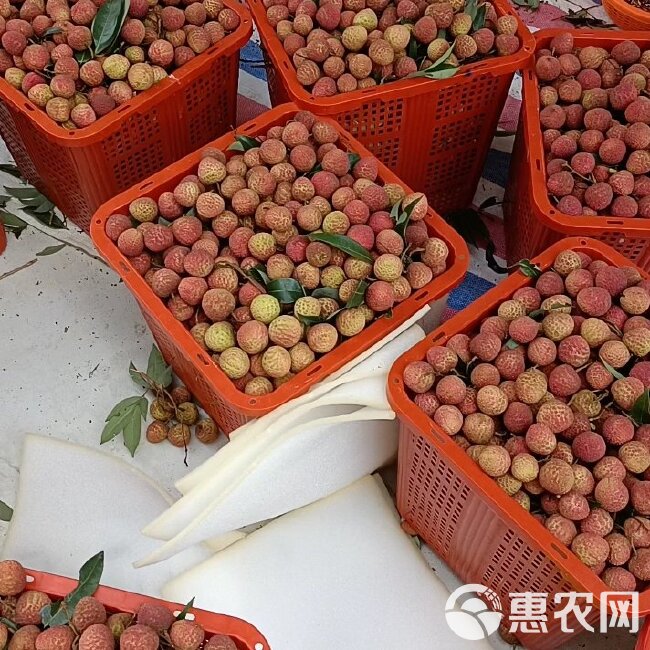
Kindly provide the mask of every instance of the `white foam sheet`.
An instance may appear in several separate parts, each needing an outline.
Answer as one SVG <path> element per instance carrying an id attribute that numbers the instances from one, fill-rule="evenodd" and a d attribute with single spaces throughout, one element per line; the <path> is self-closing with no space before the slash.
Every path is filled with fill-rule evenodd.
<path id="1" fill-rule="evenodd" d="M 369 349 L 325 381 L 315 386 L 310 392 L 279 407 L 270 413 L 247 423 L 230 434 L 230 442 L 220 451 L 227 450 L 224 454 L 217 454 L 176 482 L 177 489 L 183 494 L 187 494 L 218 469 L 221 463 L 238 454 L 242 446 L 248 445 L 249 436 L 253 436 L 254 432 L 265 432 L 272 423 L 277 421 L 301 404 L 310 402 L 330 391 L 337 386 L 366 377 L 371 377 L 381 371 L 387 372 L 398 357 L 425 337 L 424 330 L 415 323 L 426 315 L 430 308 L 426 305 L 417 314 Z M 257 445 L 263 446 L 265 439 L 258 439 Z"/>
<path id="2" fill-rule="evenodd" d="M 347 414 L 357 410 L 362 406 L 370 406 L 377 409 L 390 410 L 385 388 L 387 375 L 382 373 L 376 376 L 362 379 L 339 386 L 311 402 L 299 405 L 279 420 L 272 422 L 267 429 L 254 435 L 263 438 L 264 446 L 253 444 L 239 450 L 236 456 L 230 454 L 227 458 L 228 462 L 213 465 L 212 474 L 145 528 L 142 533 L 157 539 L 168 540 L 179 534 L 214 500 L 215 496 L 228 489 L 237 482 L 251 464 L 255 463 L 266 450 L 270 448 L 277 436 L 286 433 L 289 429 L 313 422 L 320 418 Z M 215 455 L 228 454 L 226 450 L 227 445 Z"/>
<path id="3" fill-rule="evenodd" d="M 102 578 L 102 584 L 159 597 L 162 585 L 182 571 L 211 556 L 210 550 L 196 547 L 155 568 L 137 570 L 132 567 L 133 560 L 153 550 L 157 544 L 140 533 L 142 526 L 170 505 L 170 497 L 140 470 L 107 453 L 53 438 L 27 435 L 24 444 L 16 505 L 2 554 L 2 558 L 14 558 L 32 569 L 47 571 L 74 578 L 85 561 L 102 549 L 105 553 L 105 566 Z"/>
<path id="4" fill-rule="evenodd" d="M 266 454 L 248 468 L 245 474 L 227 490 L 216 494 L 213 502 L 187 528 L 140 562 L 139 566 L 163 560 L 184 549 L 209 539 L 260 521 L 273 518 L 332 494 L 392 460 L 397 452 L 398 428 L 393 411 L 372 409 L 367 407 L 352 413 L 325 418 L 289 431 L 279 437 Z"/>
<path id="5" fill-rule="evenodd" d="M 279 518 L 169 583 L 164 590 L 165 597 L 182 603 L 195 595 L 197 606 L 250 620 L 264 634 L 273 650 L 331 650 L 337 648 L 367 650 L 432 650 L 438 648 L 460 650 L 487 650 L 488 642 L 463 641 L 450 630 L 445 621 L 444 609 L 449 593 L 428 566 L 420 553 L 400 527 L 395 510 L 384 487 L 372 477 L 366 477 L 336 494 Z"/>

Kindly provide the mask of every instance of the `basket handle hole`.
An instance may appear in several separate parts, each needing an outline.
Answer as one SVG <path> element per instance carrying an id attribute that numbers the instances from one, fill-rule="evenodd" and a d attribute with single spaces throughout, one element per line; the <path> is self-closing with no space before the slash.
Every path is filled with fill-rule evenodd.
<path id="1" fill-rule="evenodd" d="M 126 273 L 130 273 L 131 270 L 129 265 L 128 265 L 124 262 L 120 261 L 120 267 L 122 272 Z"/>
<path id="2" fill-rule="evenodd" d="M 152 181 L 148 181 L 144 183 L 139 187 L 140 190 L 144 190 L 152 186 L 153 184 L 153 182 Z"/>
<path id="3" fill-rule="evenodd" d="M 442 330 L 438 331 L 439 332 L 434 333 L 431 339 L 431 342 L 434 343 L 440 340 L 445 337 L 446 337 L 446 333 Z"/>
<path id="4" fill-rule="evenodd" d="M 587 241 L 585 240 L 580 240 L 580 243 L 583 245 L 587 245 Z"/>
<path id="5" fill-rule="evenodd" d="M 201 361 L 204 365 L 208 366 L 210 365 L 210 361 L 202 354 L 197 354 L 197 357 L 199 361 Z"/>
<path id="6" fill-rule="evenodd" d="M 28 583 L 32 583 L 35 581 L 35 577 L 33 575 L 29 574 L 27 574 L 26 577 L 26 582 Z"/>
<path id="7" fill-rule="evenodd" d="M 250 405 L 255 405 L 257 402 L 257 400 L 253 398 L 254 399 L 250 399 L 249 402 Z"/>
<path id="8" fill-rule="evenodd" d="M 608 219 L 607 222 L 608 225 L 613 226 L 623 226 L 624 224 L 625 223 L 621 220 L 616 220 Z"/>
<path id="9" fill-rule="evenodd" d="M 565 559 L 569 559 L 565 551 L 558 545 L 553 542 L 552 541 L 551 545 L 553 549 Z"/>
<path id="10" fill-rule="evenodd" d="M 415 302 L 420 302 L 428 298 L 429 294 L 427 291 L 422 291 L 422 292 L 418 294 L 414 297 Z"/>
<path id="11" fill-rule="evenodd" d="M 316 367 L 312 368 L 307 374 L 307 376 L 312 376 L 318 372 L 322 369 L 322 366 L 319 364 L 317 364 Z"/>
<path id="12" fill-rule="evenodd" d="M 189 612 L 188 612 L 185 617 L 187 621 L 188 620 L 192 621 L 195 619 L 195 615 L 193 613 Z M 177 610 L 173 612 L 174 617 L 176 617 L 181 614 L 181 610 Z"/>
<path id="13" fill-rule="evenodd" d="M 431 426 L 430 430 L 433 436 L 437 439 L 440 444 L 444 445 L 448 444 L 449 440 L 449 436 L 442 436 L 437 429 L 436 426 Z"/>
<path id="14" fill-rule="evenodd" d="M 26 103 L 25 102 L 24 107 L 25 109 L 31 112 L 35 111 L 34 110 L 34 106 L 30 104 Z"/>
<path id="15" fill-rule="evenodd" d="M 261 643 L 256 643 L 254 649 L 255 650 L 264 650 L 264 645 Z"/>

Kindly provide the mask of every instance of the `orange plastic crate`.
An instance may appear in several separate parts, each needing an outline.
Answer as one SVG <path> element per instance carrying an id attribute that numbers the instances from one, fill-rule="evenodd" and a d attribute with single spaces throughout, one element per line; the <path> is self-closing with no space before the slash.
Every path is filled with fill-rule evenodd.
<path id="1" fill-rule="evenodd" d="M 462 67 L 461 72 L 446 80 L 406 79 L 371 88 L 326 98 L 316 98 L 299 84 L 293 64 L 266 18 L 266 11 L 262 0 L 247 0 L 259 32 L 263 48 L 270 63 L 267 68 L 270 95 L 273 105 L 291 100 L 302 109 L 334 119 L 408 185 L 426 194 L 432 207 L 441 214 L 468 206 L 475 192 L 499 117 L 505 102 L 514 72 L 527 66 L 534 50 L 534 40 L 507 0 L 494 0 L 498 15 L 510 14 L 518 19 L 518 33 L 522 46 L 516 54 L 504 57 L 493 57 Z"/>
<path id="2" fill-rule="evenodd" d="M 646 621 L 640 631 L 638 637 L 637 642 L 635 646 L 635 650 L 650 650 L 650 620 L 646 620 Z"/>
<path id="3" fill-rule="evenodd" d="M 222 614 L 213 613 L 198 609 L 192 608 L 191 612 L 194 616 L 193 620 L 201 625 L 206 633 L 206 641 L 211 636 L 217 634 L 227 635 L 233 640 L 239 650 L 272 650 L 264 636 L 252 625 L 238 618 Z M 136 613 L 139 607 L 144 603 L 159 604 L 164 606 L 174 613 L 182 611 L 184 606 L 137 594 L 131 593 L 108 587 L 100 586 L 93 596 L 104 604 L 109 613 L 117 612 Z M 78 581 L 60 576 L 27 569 L 27 590 L 36 590 L 46 593 L 52 598 L 62 598 L 76 588 Z"/>
<path id="4" fill-rule="evenodd" d="M 644 10 L 638 7 L 631 5 L 624 0 L 603 0 L 603 7 L 607 14 L 618 27 L 625 30 L 646 30 L 650 29 L 650 12 Z"/>
<path id="5" fill-rule="evenodd" d="M 589 236 L 608 244 L 642 268 L 650 271 L 650 220 L 639 218 L 624 218 L 604 216 L 589 216 L 577 217 L 560 213 L 549 199 L 546 187 L 546 169 L 539 115 L 538 83 L 533 70 L 526 70 L 523 75 L 523 99 L 519 127 L 510 167 L 510 174 L 503 204 L 508 261 L 513 264 L 520 259 L 533 257 L 555 242 L 567 236 Z M 592 45 L 610 49 L 621 40 L 632 40 L 642 48 L 650 48 L 650 32 L 630 32 L 578 30 L 572 32 L 577 48 Z M 537 48 L 547 48 L 553 36 L 567 30 L 555 29 L 536 32 Z"/>
<path id="6" fill-rule="evenodd" d="M 564 634 L 560 628 L 560 620 L 552 617 L 558 608 L 553 601 L 553 594 L 572 591 L 594 594 L 594 610 L 587 619 L 593 625 L 597 622 L 601 592 L 610 591 L 600 578 L 583 564 L 529 513 L 518 505 L 466 455 L 460 447 L 422 411 L 415 406 L 407 394 L 402 379 L 403 370 L 408 363 L 423 359 L 429 346 L 444 345 L 453 334 L 473 332 L 483 319 L 495 313 L 497 305 L 521 287 L 531 285 L 534 281 L 518 271 L 429 335 L 411 350 L 399 358 L 391 369 L 388 382 L 388 398 L 400 421 L 397 497 L 398 509 L 408 527 L 417 533 L 451 568 L 464 583 L 479 583 L 491 588 L 499 595 L 505 613 L 510 611 L 510 593 L 534 592 L 547 594 L 548 634 L 518 634 L 526 649 L 549 650 L 560 647 L 583 629 L 579 623 L 574 624 L 575 634 Z M 566 238 L 532 260 L 544 270 L 548 270 L 560 250 L 573 249 L 618 266 L 629 266 L 628 260 L 600 242 L 585 238 Z M 650 589 L 639 596 L 639 610 L 642 615 L 650 611 Z"/>
<path id="7" fill-rule="evenodd" d="M 70 131 L 51 120 L 43 110 L 33 105 L 22 92 L 0 79 L 0 133 L 24 177 L 52 200 L 76 225 L 88 231 L 92 215 L 103 202 L 232 128 L 235 124 L 240 50 L 252 34 L 252 21 L 247 10 L 236 0 L 223 1 L 240 16 L 240 27 L 149 90 L 137 96 L 86 128 Z"/>
<path id="8" fill-rule="evenodd" d="M 426 221 L 430 234 L 444 239 L 449 249 L 448 270 L 393 308 L 392 317 L 379 318 L 359 335 L 347 340 L 270 394 L 256 397 L 249 396 L 237 389 L 205 351 L 196 342 L 181 322 L 177 321 L 104 232 L 104 223 L 112 213 L 128 213 L 128 204 L 137 197 L 145 195 L 157 198 L 162 192 L 172 190 L 183 177 L 194 172 L 202 154 L 197 151 L 139 185 L 120 195 L 102 207 L 93 218 L 90 234 L 97 249 L 122 278 L 138 302 L 164 357 L 224 432 L 230 432 L 249 420 L 268 413 L 280 405 L 308 391 L 311 386 L 323 380 L 379 341 L 396 327 L 411 317 L 423 306 L 444 296 L 461 281 L 467 269 L 469 256 L 465 242 L 442 218 L 430 210 Z M 284 125 L 299 109 L 290 104 L 275 108 L 239 128 L 236 133 L 253 137 L 276 125 Z M 369 152 L 331 120 L 326 120 L 339 130 L 342 145 L 362 156 L 370 156 Z M 380 164 L 378 177 L 385 183 L 401 183 L 395 175 Z M 231 133 L 208 145 L 225 150 L 234 140 L 235 133 Z"/>

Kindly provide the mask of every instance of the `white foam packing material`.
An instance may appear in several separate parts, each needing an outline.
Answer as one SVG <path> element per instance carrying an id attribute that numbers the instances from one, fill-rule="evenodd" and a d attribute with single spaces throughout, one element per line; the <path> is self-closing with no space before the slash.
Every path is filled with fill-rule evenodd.
<path id="1" fill-rule="evenodd" d="M 15 559 L 30 568 L 75 578 L 84 562 L 102 549 L 105 553 L 105 566 L 101 583 L 126 590 L 160 597 L 162 585 L 185 569 L 212 555 L 208 550 L 197 547 L 177 556 L 172 560 L 151 569 L 135 570 L 132 565 L 134 560 L 152 551 L 157 544 L 140 533 L 142 526 L 170 505 L 171 498 L 146 475 L 136 468 L 107 453 L 53 438 L 27 435 L 24 443 L 16 504 L 1 557 Z"/>
<path id="2" fill-rule="evenodd" d="M 214 469 L 213 474 L 188 494 L 182 497 L 143 530 L 144 534 L 159 539 L 168 540 L 180 533 L 223 492 L 232 487 L 274 442 L 276 436 L 287 432 L 290 428 L 316 421 L 321 418 L 351 413 L 365 405 L 378 409 L 390 410 L 385 391 L 386 373 L 377 376 L 347 383 L 334 389 L 310 403 L 300 405 L 275 422 L 256 436 L 264 436 L 265 446 L 260 452 L 257 446 L 239 450 L 237 457 L 230 456 L 229 463 Z M 224 452 L 225 447 L 217 453 Z"/>
<path id="3" fill-rule="evenodd" d="M 352 485 L 322 500 L 277 519 L 169 583 L 164 590 L 165 597 L 176 602 L 185 602 L 194 596 L 198 606 L 249 620 L 264 634 L 273 650 L 331 650 L 335 648 L 370 650 L 430 650 L 437 648 L 460 650 L 488 650 L 488 641 L 464 641 L 455 635 L 445 622 L 444 609 L 449 594 L 442 583 L 429 568 L 421 554 L 400 527 L 396 512 L 384 487 L 372 477 L 365 477 Z"/>
<path id="4" fill-rule="evenodd" d="M 332 494 L 393 459 L 397 451 L 398 425 L 393 412 L 366 407 L 352 413 L 325 418 L 289 430 L 279 436 L 266 453 L 248 467 L 244 475 L 228 489 L 216 494 L 213 502 L 186 529 L 136 564 L 143 566 L 163 560 L 184 549 L 251 524 L 278 516 Z"/>
<path id="5" fill-rule="evenodd" d="M 270 413 L 247 423 L 230 434 L 230 442 L 217 454 L 176 482 L 176 488 L 183 494 L 187 494 L 204 480 L 217 471 L 221 464 L 239 453 L 241 446 L 248 444 L 248 439 L 258 432 L 266 431 L 268 427 L 301 404 L 311 402 L 339 385 L 367 377 L 371 377 L 379 371 L 387 372 L 398 357 L 424 338 L 424 331 L 415 323 L 426 316 L 430 310 L 429 306 L 425 306 L 410 319 L 376 344 L 361 354 L 327 379 L 314 387 L 307 393 L 279 407 Z M 262 448 L 266 440 L 261 439 L 257 442 Z"/>

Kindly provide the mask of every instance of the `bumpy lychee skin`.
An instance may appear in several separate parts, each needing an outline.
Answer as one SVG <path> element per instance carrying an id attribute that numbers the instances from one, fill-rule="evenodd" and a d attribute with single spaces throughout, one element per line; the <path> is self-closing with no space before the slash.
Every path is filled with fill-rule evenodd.
<path id="1" fill-rule="evenodd" d="M 82 598 L 77 605 L 71 620 L 74 627 L 79 633 L 83 632 L 89 626 L 95 624 L 104 624 L 107 619 L 106 611 L 102 603 L 93 596 Z"/>
<path id="2" fill-rule="evenodd" d="M 559 514 L 553 514 L 548 517 L 544 523 L 545 527 L 561 542 L 566 546 L 569 546 L 578 533 L 574 522 L 566 518 Z"/>
<path id="3" fill-rule="evenodd" d="M 13 619 L 17 625 L 41 625 L 41 610 L 52 602 L 47 594 L 39 591 L 26 591 L 21 594 L 16 603 L 15 608 L 15 613 Z"/>
<path id="4" fill-rule="evenodd" d="M 0 562 L 0 596 L 15 596 L 24 591 L 26 584 L 26 574 L 24 569 L 19 562 L 12 560 L 4 560 Z"/>
<path id="5" fill-rule="evenodd" d="M 36 639 L 35 646 L 35 650 L 70 650 L 74 639 L 74 633 L 69 627 L 61 625 L 49 628 L 40 633 Z"/>
<path id="6" fill-rule="evenodd" d="M 574 539 L 571 544 L 571 549 L 584 564 L 590 567 L 594 567 L 601 563 L 606 561 L 609 554 L 609 545 L 605 539 L 591 533 L 580 533 Z"/>
<path id="7" fill-rule="evenodd" d="M 408 364 L 404 370 L 403 377 L 404 382 L 407 388 L 416 393 L 426 393 L 433 385 L 435 378 L 434 370 L 428 362 L 419 361 L 415 361 Z"/>
<path id="8" fill-rule="evenodd" d="M 478 458 L 478 463 L 482 470 L 489 476 L 494 478 L 504 476 L 510 468 L 511 460 L 509 453 L 502 447 L 489 445 L 485 447 L 480 454 Z"/>
<path id="9" fill-rule="evenodd" d="M 145 625 L 137 624 L 126 628 L 119 637 L 120 650 L 156 650 L 159 646 L 159 638 L 156 632 Z"/>
<path id="10" fill-rule="evenodd" d="M 166 607 L 160 604 L 154 603 L 143 603 L 138 609 L 136 616 L 136 622 L 147 626 L 159 633 L 168 630 L 174 621 L 173 613 Z"/>
<path id="11" fill-rule="evenodd" d="M 552 458 L 540 467 L 539 480 L 541 486 L 550 493 L 558 496 L 569 493 L 574 485 L 574 473 L 570 465 L 564 461 Z"/>

